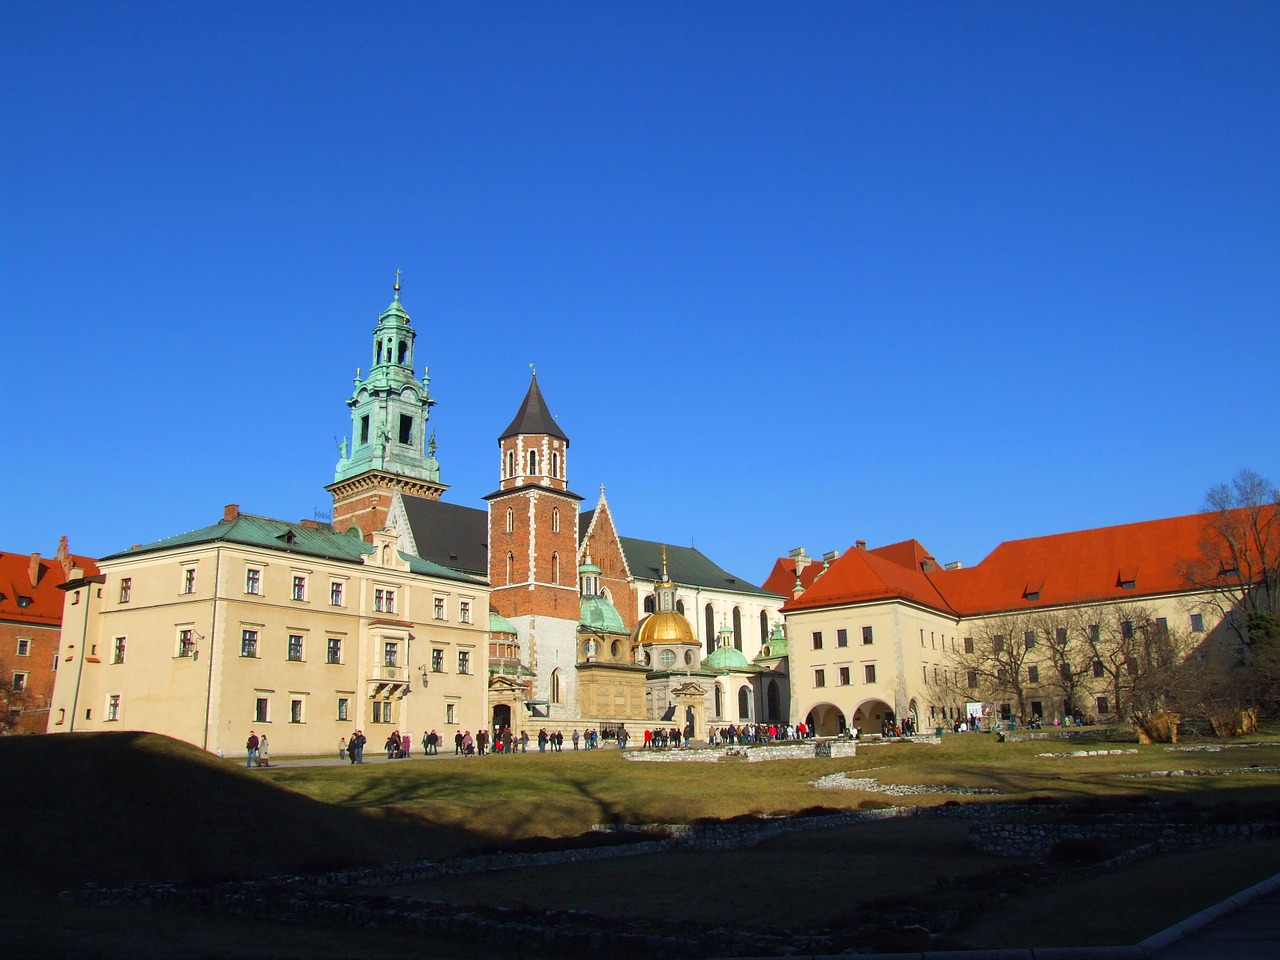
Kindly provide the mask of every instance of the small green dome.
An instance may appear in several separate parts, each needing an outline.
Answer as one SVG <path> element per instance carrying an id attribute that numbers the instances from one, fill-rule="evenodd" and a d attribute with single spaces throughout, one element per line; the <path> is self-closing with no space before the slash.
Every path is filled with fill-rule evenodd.
<path id="1" fill-rule="evenodd" d="M 748 669 L 749 665 L 745 655 L 733 645 L 720 646 L 702 661 L 702 668 L 710 670 Z"/>
<path id="2" fill-rule="evenodd" d="M 789 656 L 788 643 L 781 624 L 775 624 L 766 643 L 762 647 L 761 653 L 757 656 L 756 660 L 775 659 Z"/>
<path id="3" fill-rule="evenodd" d="M 607 600 L 599 596 L 582 596 L 580 600 L 580 624 L 604 633 L 626 634 L 627 631 L 619 613 Z"/>
<path id="4" fill-rule="evenodd" d="M 489 616 L 489 629 L 490 633 L 516 634 L 516 629 L 505 617 L 490 609 Z"/>

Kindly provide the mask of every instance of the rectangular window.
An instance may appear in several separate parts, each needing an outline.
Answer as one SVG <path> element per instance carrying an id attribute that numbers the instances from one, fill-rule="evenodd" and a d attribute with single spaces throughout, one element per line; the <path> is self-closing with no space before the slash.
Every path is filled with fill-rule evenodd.
<path id="1" fill-rule="evenodd" d="M 970 637 L 965 637 L 963 641 L 963 649 L 966 654 L 973 654 L 975 651 L 974 638 Z"/>
<path id="2" fill-rule="evenodd" d="M 1024 634 L 1024 638 L 1025 648 L 1028 650 L 1034 649 L 1036 645 L 1036 635 L 1034 631 L 1026 631 Z"/>
<path id="3" fill-rule="evenodd" d="M 30 650 L 31 640 L 27 638 L 20 638 L 17 642 L 17 656 L 30 656 Z"/>
<path id="4" fill-rule="evenodd" d="M 817 650 L 821 650 L 823 647 L 823 639 L 821 631 L 816 631 L 812 633 L 812 649 Z"/>
<path id="5" fill-rule="evenodd" d="M 825 686 L 825 669 L 815 669 L 814 674 L 814 688 L 820 688 Z"/>
<path id="6" fill-rule="evenodd" d="M 874 664 L 864 664 L 864 682 L 869 684 L 876 683 L 876 668 Z"/>
<path id="7" fill-rule="evenodd" d="M 330 664 L 341 664 L 342 643 L 341 639 L 337 638 L 328 638 L 327 643 L 327 662 Z"/>
<path id="8" fill-rule="evenodd" d="M 370 417 L 367 415 L 361 417 L 360 424 L 360 445 L 368 444 L 370 433 Z"/>
<path id="9" fill-rule="evenodd" d="M 1158 637 L 1167 637 L 1168 633 L 1168 620 L 1164 617 L 1157 617 L 1155 620 L 1155 630 Z"/>
<path id="10" fill-rule="evenodd" d="M 401 414 L 399 421 L 399 433 L 398 438 L 400 443 L 404 445 L 410 444 L 412 440 L 412 434 L 413 420 L 412 416 Z"/>
<path id="11" fill-rule="evenodd" d="M 873 643 L 873 630 L 872 626 L 864 626 L 862 629 L 862 642 L 865 646 Z"/>
<path id="12" fill-rule="evenodd" d="M 837 631 L 837 647 L 848 647 L 848 631 L 844 628 L 839 628 Z"/>
<path id="13" fill-rule="evenodd" d="M 125 662 L 126 637 L 116 637 L 113 642 L 112 663 L 117 664 L 121 664 Z"/>
<path id="14" fill-rule="evenodd" d="M 850 667 L 840 667 L 838 670 L 838 681 L 840 685 L 849 685 L 851 681 L 850 678 Z"/>
<path id="15" fill-rule="evenodd" d="M 435 597 L 433 603 L 433 618 L 436 620 L 445 620 L 445 600 L 441 597 Z"/>
<path id="16" fill-rule="evenodd" d="M 1103 678 L 1105 675 L 1104 665 L 1101 659 L 1094 659 L 1092 663 L 1092 673 L 1094 678 Z"/>
<path id="17" fill-rule="evenodd" d="M 432 650 L 431 663 L 431 671 L 437 673 L 444 673 L 444 650 L 436 648 Z"/>
<path id="18" fill-rule="evenodd" d="M 385 591 L 385 609 L 387 613 L 396 613 L 396 594 L 394 590 L 389 589 Z"/>
<path id="19" fill-rule="evenodd" d="M 1100 625 L 1095 623 L 1088 626 L 1088 635 L 1091 642 L 1095 643 L 1099 641 L 1100 637 Z"/>
<path id="20" fill-rule="evenodd" d="M 306 597 L 306 576 L 294 575 L 292 579 L 292 599 L 296 601 L 305 601 Z"/>
<path id="21" fill-rule="evenodd" d="M 967 686 L 972 689 L 978 687 L 978 674 L 976 670 L 967 670 Z"/>
<path id="22" fill-rule="evenodd" d="M 255 701 L 255 722 L 260 723 L 265 723 L 269 722 L 269 699 L 265 697 L 258 697 Z"/>
<path id="23" fill-rule="evenodd" d="M 381 612 L 384 610 L 385 600 L 385 591 L 381 588 L 376 588 L 374 592 L 374 608 L 375 612 Z"/>
<path id="24" fill-rule="evenodd" d="M 997 635 L 993 637 L 992 643 L 994 654 L 999 655 L 1004 651 L 1005 639 L 1004 635 Z"/>
<path id="25" fill-rule="evenodd" d="M 1043 717 L 1043 705 L 1041 701 L 1033 701 L 1030 702 L 1030 707 L 1032 715 L 1036 717 Z"/>
<path id="26" fill-rule="evenodd" d="M 1192 613 L 1190 616 L 1190 628 L 1192 632 L 1199 633 L 1204 632 L 1204 618 L 1202 613 Z"/>
<path id="27" fill-rule="evenodd" d="M 1109 713 L 1109 699 L 1105 696 L 1098 696 L 1095 702 L 1098 715 L 1103 715 Z"/>
<path id="28" fill-rule="evenodd" d="M 291 699 L 290 704 L 290 722 L 296 724 L 300 724 L 304 722 L 303 709 L 303 699 Z"/>
<path id="29" fill-rule="evenodd" d="M 343 605 L 343 583 L 338 581 L 331 582 L 330 602 L 331 606 L 335 606 L 339 607 Z"/>
<path id="30" fill-rule="evenodd" d="M 1068 632 L 1066 627 L 1058 627 L 1056 630 L 1056 639 L 1059 646 L 1065 646 L 1068 641 Z"/>
<path id="31" fill-rule="evenodd" d="M 467 624 L 471 624 L 471 606 L 470 602 L 465 600 L 459 602 L 459 618 L 462 623 Z"/>
<path id="32" fill-rule="evenodd" d="M 122 578 L 120 582 L 119 603 L 126 603 L 130 602 L 131 596 L 131 578 Z"/>
<path id="33" fill-rule="evenodd" d="M 456 718 L 455 703 L 446 703 L 445 708 L 445 720 L 446 724 L 456 724 Z"/>
<path id="34" fill-rule="evenodd" d="M 245 589 L 246 594 L 256 595 L 260 595 L 261 591 L 261 570 L 254 568 L 246 568 Z"/>
<path id="35" fill-rule="evenodd" d="M 1134 635 L 1134 626 L 1133 622 L 1129 620 L 1121 621 L 1121 634 L 1123 639 L 1132 639 Z"/>
<path id="36" fill-rule="evenodd" d="M 462 675 L 470 675 L 470 651 L 459 651 L 458 656 L 458 673 Z"/>
<path id="37" fill-rule="evenodd" d="M 384 652 L 383 665 L 386 667 L 396 667 L 398 664 L 398 643 L 393 641 L 388 641 L 384 643 Z"/>
<path id="38" fill-rule="evenodd" d="M 299 635 L 289 635 L 288 644 L 287 657 L 289 661 L 297 661 L 299 662 L 303 660 L 303 637 Z"/>
<path id="39" fill-rule="evenodd" d="M 196 582 L 196 569 L 193 567 L 184 568 L 183 587 L 183 594 L 194 594 Z"/>
<path id="40" fill-rule="evenodd" d="M 1039 673 L 1038 666 L 1028 666 L 1028 678 L 1029 682 L 1034 684 L 1039 682 Z"/>
<path id="41" fill-rule="evenodd" d="M 194 652 L 194 633 L 193 629 L 188 628 L 184 629 L 180 629 L 178 635 L 178 657 L 192 657 Z"/>
<path id="42" fill-rule="evenodd" d="M 1003 683 L 1007 680 L 1007 671 L 1005 667 L 998 667 L 996 673 L 996 678 L 998 682 Z"/>
<path id="43" fill-rule="evenodd" d="M 24 692 L 27 688 L 27 682 L 28 674 L 25 672 L 15 672 L 12 676 L 12 688 L 14 692 Z"/>
<path id="44" fill-rule="evenodd" d="M 244 629 L 242 633 L 241 657 L 254 658 L 258 657 L 258 631 L 254 630 Z"/>
<path id="45" fill-rule="evenodd" d="M 119 717 L 120 702 L 121 698 L 119 694 L 111 694 L 108 700 L 106 721 L 117 721 Z"/>
<path id="46" fill-rule="evenodd" d="M 349 699 L 345 697 L 340 697 L 337 701 L 337 720 L 346 722 L 349 718 Z"/>

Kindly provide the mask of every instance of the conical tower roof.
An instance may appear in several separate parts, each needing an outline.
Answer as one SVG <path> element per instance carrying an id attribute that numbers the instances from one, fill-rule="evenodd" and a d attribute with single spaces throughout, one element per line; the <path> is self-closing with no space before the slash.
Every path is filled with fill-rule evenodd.
<path id="1" fill-rule="evenodd" d="M 535 372 L 532 378 L 528 391 L 513 421 L 499 437 L 499 441 L 518 435 L 548 435 L 564 440 L 567 446 L 570 441 L 549 411 L 538 385 Z"/>

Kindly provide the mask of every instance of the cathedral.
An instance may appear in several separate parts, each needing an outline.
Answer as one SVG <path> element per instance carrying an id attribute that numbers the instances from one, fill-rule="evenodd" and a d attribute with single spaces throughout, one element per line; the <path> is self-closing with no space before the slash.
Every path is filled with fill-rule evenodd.
<path id="1" fill-rule="evenodd" d="M 393 300 L 377 321 L 368 376 L 357 376 L 350 399 L 351 438 L 343 442 L 332 485 L 334 528 L 340 532 L 356 527 L 367 541 L 379 530 L 393 530 L 401 553 L 489 582 L 488 723 L 496 728 L 591 726 L 610 734 L 622 726 L 691 725 L 700 738 L 712 724 L 787 720 L 789 708 L 786 644 L 779 609 L 785 598 L 728 573 L 696 549 L 625 537 L 617 531 L 602 485 L 594 508 L 582 510 L 583 497 L 570 488 L 569 437 L 550 412 L 535 371 L 510 423 L 498 434 L 499 469 L 495 488 L 478 508 L 448 503 L 428 423 L 433 404 L 427 376 L 415 376 L 415 330 L 395 284 Z"/>

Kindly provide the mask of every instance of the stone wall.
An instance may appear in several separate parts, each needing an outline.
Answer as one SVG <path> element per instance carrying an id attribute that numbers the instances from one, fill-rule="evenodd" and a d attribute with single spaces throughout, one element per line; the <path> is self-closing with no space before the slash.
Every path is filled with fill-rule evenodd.
<path id="1" fill-rule="evenodd" d="M 768 744 L 756 744 L 668 750 L 628 750 L 623 755 L 626 760 L 637 762 L 717 762 L 723 759 L 731 761 L 738 759 L 753 762 L 793 759 L 834 758 L 851 758 L 856 756 L 858 744 L 854 741 L 827 741 L 819 740 Z"/>

